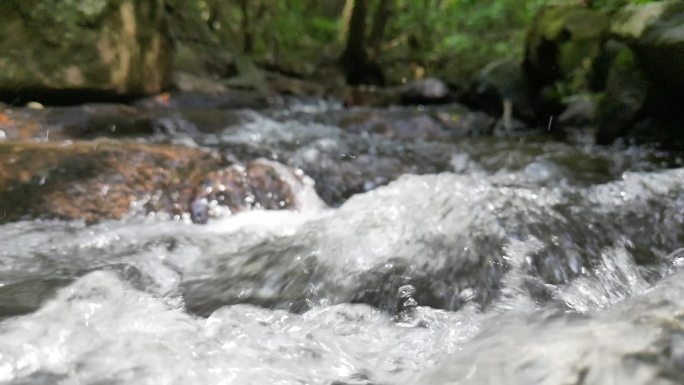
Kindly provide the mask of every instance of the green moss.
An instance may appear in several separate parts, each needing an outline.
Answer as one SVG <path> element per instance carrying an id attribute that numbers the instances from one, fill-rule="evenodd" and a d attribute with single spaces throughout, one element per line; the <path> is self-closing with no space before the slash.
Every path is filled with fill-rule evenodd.
<path id="1" fill-rule="evenodd" d="M 154 92 L 160 89 L 170 67 L 170 57 L 167 53 L 171 48 L 163 27 L 162 2 L 158 0 L 35 0 L 26 1 L 6 0 L 0 3 L 0 33 L 8 38 L 0 40 L 0 49 L 3 53 L 3 59 L 0 63 L 0 91 L 15 92 L 25 89 L 88 89 L 118 92 Z"/>
<path id="2" fill-rule="evenodd" d="M 529 28 L 526 44 L 526 54 L 524 66 L 527 83 L 542 115 L 556 113 L 562 110 L 564 101 L 580 95 L 597 91 L 597 85 L 605 82 L 606 73 L 603 46 L 608 36 L 610 20 L 607 15 L 599 11 L 575 5 L 548 6 L 542 9 Z"/>

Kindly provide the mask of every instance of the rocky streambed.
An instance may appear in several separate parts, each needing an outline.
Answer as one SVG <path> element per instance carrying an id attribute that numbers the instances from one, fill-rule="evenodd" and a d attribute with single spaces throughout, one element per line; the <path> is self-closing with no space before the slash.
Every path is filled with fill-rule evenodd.
<path id="1" fill-rule="evenodd" d="M 416 384 L 509 383 L 530 384 L 681 383 L 684 378 L 681 303 L 684 230 L 684 160 L 677 154 L 643 146 L 597 146 L 588 141 L 561 142 L 540 134 L 536 126 L 503 131 L 497 118 L 459 105 L 345 108 L 330 101 L 285 99 L 254 110 L 224 99 L 174 93 L 128 105 L 101 104 L 39 109 L 4 107 L 0 112 L 0 378 L 2 384 L 147 384 Z"/>

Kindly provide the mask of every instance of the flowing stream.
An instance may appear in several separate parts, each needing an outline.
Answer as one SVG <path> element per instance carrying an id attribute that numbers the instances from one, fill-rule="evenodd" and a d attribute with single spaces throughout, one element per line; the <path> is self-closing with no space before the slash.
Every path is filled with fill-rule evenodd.
<path id="1" fill-rule="evenodd" d="M 210 132 L 182 117 L 164 121 L 165 131 L 147 140 L 211 147 L 242 159 L 265 157 L 301 170 L 312 179 L 300 193 L 298 210 L 256 211 L 212 217 L 205 226 L 163 215 L 136 216 L 87 226 L 80 222 L 26 221 L 0 225 L 0 384 L 319 384 L 324 385 L 461 384 L 679 384 L 684 382 L 684 268 L 684 167 L 678 157 L 641 147 L 598 147 L 587 144 L 567 144 L 530 136 L 446 138 L 433 128 L 419 138 L 410 131 L 420 118 L 400 117 L 405 124 L 392 132 L 344 129 L 335 107 L 266 112 L 242 111 L 243 120 Z M 377 116 L 407 112 L 379 110 Z"/>

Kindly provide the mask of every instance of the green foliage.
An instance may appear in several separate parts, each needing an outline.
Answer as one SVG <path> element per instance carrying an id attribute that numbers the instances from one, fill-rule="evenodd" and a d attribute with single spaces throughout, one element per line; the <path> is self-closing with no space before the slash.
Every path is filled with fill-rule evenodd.
<path id="1" fill-rule="evenodd" d="M 390 73 L 390 82 L 398 82 L 421 74 L 463 78 L 494 60 L 503 57 L 519 57 L 522 52 L 525 28 L 544 0 L 368 0 L 367 35 L 372 29 L 373 17 L 380 1 L 390 1 L 391 13 L 380 44 L 374 52 L 374 59 Z M 182 4 L 186 12 L 194 6 L 193 16 L 208 27 L 213 37 L 223 46 L 228 45 L 239 51 L 245 49 L 245 34 L 251 41 L 251 56 L 258 62 L 272 63 L 290 69 L 301 70 L 302 64 L 314 66 L 332 62 L 343 50 L 345 21 L 343 15 L 345 0 L 249 0 L 242 4 L 240 0 L 199 0 L 189 1 L 169 0 Z"/>
<path id="2" fill-rule="evenodd" d="M 63 23 L 67 26 L 78 22 L 85 19 L 93 19 L 101 14 L 108 4 L 108 0 L 62 0 L 56 1 L 46 0 L 42 0 L 31 5 L 31 15 L 33 20 L 40 21 L 48 21 L 58 23 Z"/>
<path id="3" fill-rule="evenodd" d="M 428 73 L 436 73 L 456 81 L 462 80 L 491 61 L 504 57 L 519 57 L 522 52 L 524 30 L 543 0 L 498 0 L 494 1 L 466 0 L 419 1 L 401 0 L 398 4 L 397 17 L 392 20 L 390 38 L 403 42 L 413 40 L 418 48 L 408 49 L 410 59 L 417 61 L 426 68 Z"/>
<path id="4" fill-rule="evenodd" d="M 526 27 L 541 6 L 550 2 L 579 3 L 583 0 L 368 0 L 367 35 L 374 29 L 374 15 L 382 1 L 389 5 L 390 16 L 382 31 L 380 41 L 375 40 L 369 50 L 371 57 L 387 70 L 390 82 L 399 82 L 416 76 L 437 75 L 454 81 L 464 80 L 490 62 L 503 57 L 521 58 Z M 175 39 L 186 45 L 190 42 L 203 48 L 210 56 L 215 56 L 214 66 L 241 52 L 248 53 L 256 62 L 278 66 L 286 70 L 303 74 L 311 73 L 313 68 L 332 64 L 344 48 L 345 17 L 343 10 L 351 5 L 353 0 L 163 0 L 173 11 L 170 20 Z M 44 32 L 54 36 L 55 44 L 78 37 L 79 28 L 97 25 L 106 9 L 117 4 L 119 0 L 0 0 L 0 7 L 20 9 L 26 20 L 33 22 L 37 31 L 52 31 L 58 26 L 60 33 Z M 611 10 L 628 3 L 643 3 L 659 0 L 595 0 L 585 2 L 602 9 Z"/>

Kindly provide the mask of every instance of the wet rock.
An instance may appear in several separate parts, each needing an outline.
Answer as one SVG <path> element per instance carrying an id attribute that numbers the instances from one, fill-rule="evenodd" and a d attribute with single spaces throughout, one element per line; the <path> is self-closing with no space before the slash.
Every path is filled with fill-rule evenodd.
<path id="1" fill-rule="evenodd" d="M 9 317 L 29 313 L 38 309 L 46 299 L 52 297 L 57 289 L 71 283 L 71 279 L 61 278 L 52 278 L 50 279 L 30 279 L 0 286 L 0 320 Z"/>
<path id="2" fill-rule="evenodd" d="M 197 133 L 218 133 L 230 126 L 239 125 L 251 121 L 251 117 L 248 111 L 216 109 L 215 110 L 193 109 L 188 109 L 177 111 L 169 115 L 166 119 L 170 119 L 173 125 L 186 127 L 175 132 L 194 135 Z M 171 133 L 168 130 L 164 132 Z M 158 119 L 157 124 L 160 123 Z"/>
<path id="3" fill-rule="evenodd" d="M 59 107 L 36 110 L 28 108 L 17 108 L 4 110 L 4 119 L 0 120 L 0 126 L 6 133 L 8 139 L 37 139 L 45 141 L 72 139 L 84 139 L 100 137 L 119 137 L 148 136 L 161 133 L 177 133 L 180 129 L 171 132 L 171 128 L 165 126 L 166 117 L 169 113 L 147 112 L 131 106 L 116 104 L 86 104 L 81 106 L 69 107 Z M 186 131 L 193 132 L 192 127 L 184 127 Z"/>
<path id="4" fill-rule="evenodd" d="M 436 114 L 436 118 L 450 131 L 451 135 L 459 137 L 464 136 L 476 136 L 491 135 L 496 119 L 490 115 L 480 111 L 461 112 L 455 111 L 441 111 Z"/>
<path id="5" fill-rule="evenodd" d="M 46 136 L 44 131 L 40 121 L 30 112 L 17 111 L 7 108 L 0 109 L 0 131 L 2 132 L 0 135 L 0 140 L 17 139 L 35 139 Z"/>
<path id="6" fill-rule="evenodd" d="M 345 105 L 350 106 L 381 107 L 400 104 L 401 100 L 401 91 L 397 88 L 385 88 L 370 86 L 363 86 L 354 86 L 348 87 L 344 93 L 343 98 Z"/>
<path id="7" fill-rule="evenodd" d="M 374 143 L 369 143 L 370 148 L 345 152 L 341 155 L 330 148 L 310 148 L 295 154 L 290 162 L 301 169 L 316 181 L 316 190 L 319 196 L 327 203 L 334 206 L 340 204 L 355 194 L 368 191 L 384 185 L 405 174 L 419 174 L 436 173 L 451 170 L 452 166 L 451 162 L 454 151 L 453 147 L 445 144 L 419 141 L 415 144 L 399 142 L 395 140 L 384 140 Z"/>
<path id="8" fill-rule="evenodd" d="M 401 105 L 443 104 L 452 101 L 451 93 L 448 86 L 442 80 L 434 78 L 426 78 L 428 79 L 417 80 L 402 86 L 388 87 L 361 86 L 351 87 L 347 88 L 344 98 L 345 104 L 350 106 L 383 107 L 393 105 Z"/>
<path id="9" fill-rule="evenodd" d="M 22 143 L 8 141 L 0 143 L 0 222 L 37 218 L 79 219 L 90 223 L 109 218 L 121 218 L 133 210 L 144 212 L 162 211 L 180 215 L 185 209 L 185 202 L 189 201 L 193 190 L 208 173 L 220 167 L 222 162 L 219 158 L 207 152 L 192 148 L 105 141 L 62 143 Z"/>
<path id="10" fill-rule="evenodd" d="M 442 104 L 449 101 L 450 95 L 449 87 L 442 80 L 435 78 L 428 78 L 426 79 L 416 80 L 402 87 L 400 99 L 402 104 Z"/>
<path id="11" fill-rule="evenodd" d="M 460 105 L 456 104 L 442 107 L 419 107 L 415 109 L 395 109 L 385 110 L 363 109 L 354 109 L 345 111 L 336 118 L 328 116 L 326 122 L 339 126 L 346 131 L 356 134 L 374 134 L 390 138 L 409 140 L 413 139 L 436 140 L 482 134 L 490 134 L 494 121 L 492 117 L 481 112 L 472 111 Z"/>
<path id="12" fill-rule="evenodd" d="M 341 113 L 327 112 L 308 118 L 314 121 L 301 123 L 288 116 L 282 117 L 282 122 L 256 116 L 254 122 L 226 129 L 219 138 L 209 145 L 218 146 L 228 154 L 237 155 L 237 160 L 254 159 L 260 157 L 273 159 L 301 170 L 316 181 L 315 189 L 320 197 L 329 205 L 336 206 L 354 194 L 366 191 L 387 183 L 406 173 L 431 173 L 452 170 L 451 162 L 455 147 L 443 142 L 452 136 L 464 135 L 466 129 L 478 125 L 475 119 L 472 126 L 460 113 L 468 114 L 466 109 L 456 107 L 452 110 L 438 109 L 429 112 L 403 109 L 385 111 L 384 117 L 375 111 L 345 110 Z M 447 126 L 441 120 L 448 121 L 456 127 L 462 124 L 465 131 L 459 132 L 455 129 L 453 133 L 446 129 L 431 130 L 440 126 Z M 416 121 L 430 130 L 416 130 L 411 117 L 419 117 Z M 344 124 L 334 123 L 345 120 Z M 344 129 L 338 127 L 345 124 Z"/>
<path id="13" fill-rule="evenodd" d="M 31 139 L 44 141 L 90 139 L 106 137 L 111 138 L 181 138 L 194 137 L 203 133 L 212 133 L 219 132 L 228 126 L 239 124 L 249 120 L 249 113 L 240 110 L 206 109 L 199 108 L 173 109 L 149 105 L 143 107 L 118 104 L 86 104 L 72 107 L 52 107 L 41 110 L 34 110 L 26 108 L 16 108 L 0 110 L 0 127 L 6 139 L 22 140 Z"/>
<path id="14" fill-rule="evenodd" d="M 249 162 L 246 166 L 236 165 L 211 173 L 197 190 L 190 206 L 191 219 L 197 223 L 206 223 L 210 217 L 214 216 L 226 210 L 230 213 L 256 209 L 275 210 L 302 208 L 303 204 L 301 191 L 308 188 L 312 190 L 308 196 L 317 201 L 311 182 L 302 172 L 298 172 L 278 163 L 264 159 L 259 159 Z"/>
<path id="15" fill-rule="evenodd" d="M 0 61 L 0 95 L 14 99 L 23 95 L 27 97 L 37 96 L 45 98 L 51 95 L 56 102 L 66 95 L 71 97 L 79 93 L 90 95 L 101 95 L 146 94 L 158 92 L 165 86 L 169 75 L 172 47 L 170 38 L 166 31 L 163 2 L 158 0 L 133 0 L 58 2 L 42 0 L 29 3 L 11 0 L 0 3 L 0 34 L 11 38 L 3 39 L 0 45 L 4 57 Z"/>
<path id="16" fill-rule="evenodd" d="M 100 137 L 116 137 L 149 136 L 158 133 L 170 132 L 170 128 L 164 126 L 164 117 L 157 114 L 149 113 L 127 105 L 107 104 L 90 104 L 75 107 L 55 108 L 49 109 L 44 115 L 43 125 L 53 130 L 53 135 L 61 130 L 64 136 L 73 139 L 84 139 Z"/>
<path id="17" fill-rule="evenodd" d="M 224 92 L 201 92 L 195 91 L 167 93 L 144 99 L 137 101 L 134 105 L 144 108 L 148 108 L 152 109 L 161 107 L 164 108 L 187 109 L 201 110 L 216 109 L 241 109 L 245 108 L 254 109 L 264 109 L 271 106 L 270 101 L 258 92 L 245 90 L 230 89 Z"/>
<path id="18" fill-rule="evenodd" d="M 370 110 L 359 111 L 355 114 L 350 114 L 341 119 L 339 123 L 341 127 L 350 132 L 358 134 L 366 133 L 375 134 L 390 138 L 413 139 L 426 139 L 447 138 L 450 134 L 443 126 L 441 122 L 428 114 L 418 114 L 404 113 L 396 114 Z"/>
<path id="19" fill-rule="evenodd" d="M 580 127 L 592 124 L 596 118 L 596 109 L 597 107 L 595 101 L 587 99 L 580 99 L 569 103 L 563 112 L 558 118 L 558 123 L 565 127 Z"/>

